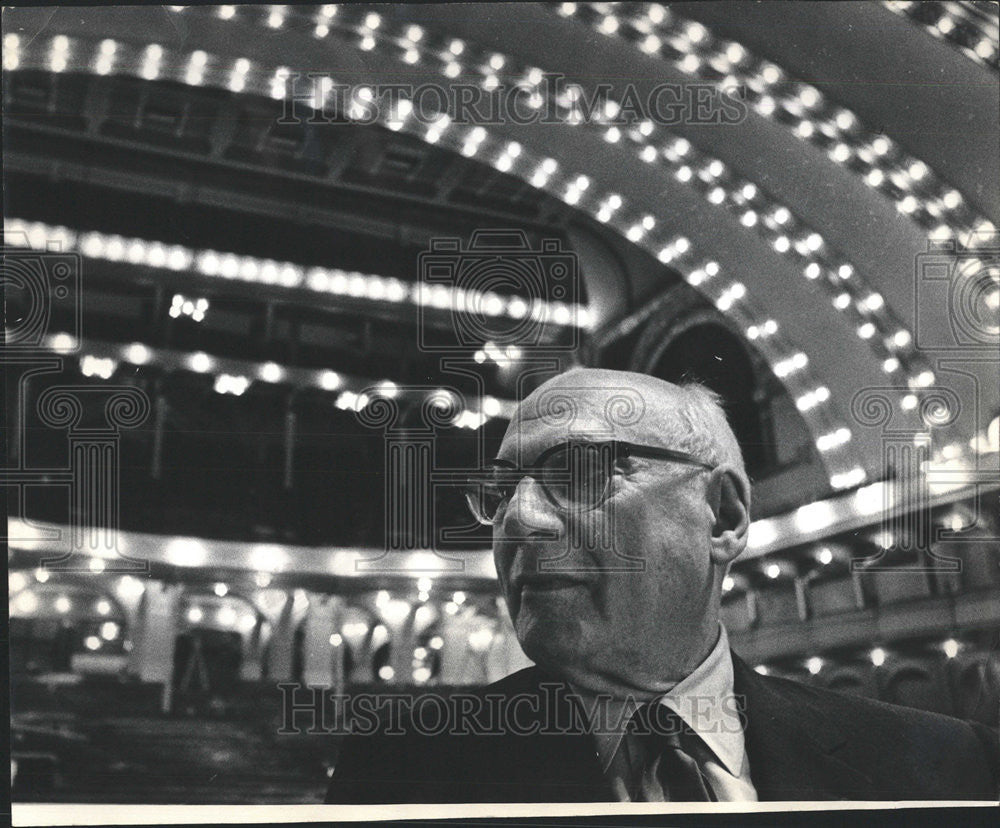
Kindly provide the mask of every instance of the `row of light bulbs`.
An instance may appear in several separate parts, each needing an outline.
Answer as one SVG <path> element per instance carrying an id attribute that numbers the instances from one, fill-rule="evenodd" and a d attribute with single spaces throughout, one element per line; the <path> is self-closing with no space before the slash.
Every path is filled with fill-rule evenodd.
<path id="1" fill-rule="evenodd" d="M 950 237 L 976 230 L 996 231 L 982 216 L 975 215 L 958 192 L 936 178 L 926 164 L 905 154 L 891 139 L 865 129 L 856 114 L 827 100 L 817 88 L 789 77 L 779 66 L 755 56 L 739 43 L 714 38 L 701 23 L 685 20 L 661 4 L 648 4 L 642 12 L 631 6 L 618 9 L 608 3 L 564 3 L 556 5 L 563 16 L 578 17 L 593 24 L 598 31 L 635 42 L 643 52 L 668 58 L 682 71 L 710 81 L 718 81 L 721 88 L 745 87 L 757 113 L 791 129 L 793 134 L 822 148 L 833 161 L 862 176 L 868 185 L 893 201 L 899 211 L 929 228 Z"/>
<path id="2" fill-rule="evenodd" d="M 564 16 L 582 16 L 606 34 L 620 34 L 627 24 L 636 34 L 656 30 L 657 51 L 667 42 L 689 58 L 698 53 L 705 59 L 697 61 L 707 81 L 723 77 L 720 88 L 742 85 L 759 94 L 770 93 L 766 99 L 798 112 L 808 128 L 795 131 L 800 138 L 810 138 L 826 147 L 835 139 L 854 142 L 859 158 L 868 159 L 871 167 L 864 180 L 872 187 L 898 191 L 897 208 L 911 215 L 918 204 L 940 204 L 928 226 L 938 241 L 964 234 L 975 242 L 986 241 L 995 228 L 990 222 L 971 213 L 957 192 L 936 181 L 922 161 L 904 157 L 888 138 L 864 132 L 855 114 L 825 102 L 818 89 L 787 79 L 778 67 L 756 58 L 737 43 L 714 42 L 702 24 L 683 21 L 666 8 L 652 3 L 645 13 L 607 25 L 608 19 L 619 21 L 608 4 L 563 4 L 558 6 Z M 788 207 L 763 195 L 756 183 L 739 178 L 722 162 L 692 150 L 685 138 L 661 149 L 644 139 L 655 133 L 652 123 L 626 133 L 640 149 L 640 157 L 651 163 L 664 159 L 672 163 L 675 176 L 701 190 L 710 203 L 729 208 L 747 228 L 756 228 L 773 246 L 776 251 L 801 261 L 803 276 L 826 286 L 838 311 L 855 310 L 858 337 L 869 342 L 881 359 L 884 372 L 894 375 L 903 364 L 912 374 L 907 383 L 925 372 L 911 348 L 912 335 L 892 317 L 881 295 L 867 287 L 854 265 L 830 251 L 826 238 L 793 216 Z M 846 143 L 835 143 L 830 152 L 834 161 L 847 162 L 852 156 Z M 674 61 L 686 72 L 685 59 Z M 617 141 L 621 131 L 614 127 L 613 139 Z M 765 106 L 764 116 L 774 113 Z M 831 120 L 823 121 L 824 110 Z"/>
<path id="3" fill-rule="evenodd" d="M 1000 51 L 998 28 L 995 22 L 989 23 L 973 16 L 958 2 L 916 2 L 912 0 L 885 0 L 884 5 L 892 11 L 922 26 L 933 36 L 950 43 L 959 49 L 968 57 L 979 64 L 995 70 L 999 68 L 998 58 Z"/>
<path id="4" fill-rule="evenodd" d="M 340 410 L 363 411 L 376 397 L 395 398 L 403 392 L 392 380 L 368 381 L 355 377 L 349 380 L 350 384 L 367 389 L 362 391 L 343 389 L 345 378 L 333 371 L 285 367 L 274 362 L 256 363 L 217 358 L 200 351 L 186 354 L 164 349 L 156 349 L 141 343 L 119 346 L 89 341 L 82 342 L 64 331 L 46 337 L 46 348 L 60 354 L 69 354 L 84 348 L 90 352 L 80 355 L 79 365 L 82 375 L 109 380 L 119 368 L 121 362 L 138 366 L 150 364 L 161 366 L 168 370 L 187 370 L 203 374 L 217 371 L 213 388 L 218 393 L 240 396 L 256 381 L 267 383 L 289 382 L 304 387 L 316 387 L 327 392 L 340 391 L 334 404 Z M 452 421 L 455 427 L 477 429 L 490 420 L 499 417 L 510 419 L 516 404 L 489 396 L 483 397 L 479 410 L 459 408 L 459 399 L 453 391 L 441 388 L 424 393 L 429 403 L 441 409 L 457 411 Z"/>
<path id="5" fill-rule="evenodd" d="M 205 276 L 276 286 L 291 289 L 303 287 L 313 291 L 375 302 L 410 303 L 423 307 L 521 320 L 527 318 L 546 324 L 587 328 L 590 324 L 590 314 L 584 306 L 518 297 L 506 297 L 493 293 L 440 284 L 408 283 L 392 278 L 322 267 L 305 268 L 295 264 L 208 250 L 195 250 L 179 245 L 166 245 L 159 242 L 95 232 L 80 233 L 71 229 L 6 217 L 4 229 L 8 244 L 18 246 L 25 242 L 30 248 L 44 250 L 48 244 L 57 244 L 61 252 L 77 252 L 88 258 L 177 271 L 193 271 Z M 189 310 L 182 295 L 171 307 L 171 316 L 187 315 L 199 322 L 209 305 L 195 301 Z"/>
<path id="6" fill-rule="evenodd" d="M 835 665 L 842 660 L 829 661 L 819 656 L 811 656 L 800 664 L 812 675 L 818 675 L 831 664 Z M 936 647 L 949 659 L 955 658 L 963 648 L 962 643 L 953 638 L 949 638 L 940 642 Z M 869 651 L 867 655 L 873 666 L 877 668 L 883 666 L 891 653 L 882 647 L 876 646 Z M 757 673 L 763 675 L 768 675 L 772 672 L 772 668 L 765 664 L 761 664 L 754 668 Z"/>

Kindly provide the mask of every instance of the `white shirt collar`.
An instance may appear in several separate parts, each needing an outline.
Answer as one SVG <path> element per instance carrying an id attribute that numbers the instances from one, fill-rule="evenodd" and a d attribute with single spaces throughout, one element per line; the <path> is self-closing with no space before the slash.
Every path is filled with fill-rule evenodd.
<path id="1" fill-rule="evenodd" d="M 658 700 L 676 713 L 697 733 L 729 773 L 739 778 L 745 759 L 745 741 L 740 715 L 733 692 L 733 664 L 725 627 L 720 624 L 719 636 L 713 649 L 697 668 Z M 608 704 L 608 722 L 619 726 L 593 732 L 603 770 L 607 770 L 623 737 L 624 730 L 633 712 L 641 705 L 632 699 L 614 701 Z M 594 697 L 577 691 L 588 710 L 594 702 Z"/>

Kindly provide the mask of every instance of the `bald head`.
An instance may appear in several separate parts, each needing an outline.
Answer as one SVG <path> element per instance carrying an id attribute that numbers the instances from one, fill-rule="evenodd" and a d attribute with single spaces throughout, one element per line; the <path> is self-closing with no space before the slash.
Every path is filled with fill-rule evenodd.
<path id="1" fill-rule="evenodd" d="M 645 374 L 607 369 L 578 368 L 559 375 L 543 383 L 522 402 L 508 430 L 508 437 L 533 419 L 566 432 L 566 436 L 595 439 L 617 439 L 688 452 L 713 465 L 728 465 L 746 481 L 746 475 L 741 449 L 722 409 L 720 397 L 705 386 L 695 383 L 677 385 Z"/>

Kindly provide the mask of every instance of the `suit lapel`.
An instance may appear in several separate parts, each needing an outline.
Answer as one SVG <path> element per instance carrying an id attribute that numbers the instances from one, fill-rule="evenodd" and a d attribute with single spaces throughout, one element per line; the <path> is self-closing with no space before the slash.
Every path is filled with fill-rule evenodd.
<path id="1" fill-rule="evenodd" d="M 872 781 L 864 772 L 844 761 L 843 757 L 849 754 L 849 739 L 841 726 L 835 726 L 818 707 L 788 695 L 780 684 L 758 675 L 734 654 L 734 690 L 744 712 L 744 730 L 752 780 L 761 800 L 792 801 L 858 798 L 858 793 L 871 787 Z"/>
<path id="2" fill-rule="evenodd" d="M 545 674 L 536 668 L 532 677 L 530 693 L 537 701 L 537 714 L 530 719 L 535 732 L 525 738 L 517 737 L 515 746 L 520 756 L 518 777 L 527 790 L 534 790 L 539 801 L 612 801 L 614 797 L 600 767 L 595 744 L 590 734 L 580 729 L 578 723 L 585 722 L 582 709 L 577 705 L 567 684 L 562 680 Z"/>

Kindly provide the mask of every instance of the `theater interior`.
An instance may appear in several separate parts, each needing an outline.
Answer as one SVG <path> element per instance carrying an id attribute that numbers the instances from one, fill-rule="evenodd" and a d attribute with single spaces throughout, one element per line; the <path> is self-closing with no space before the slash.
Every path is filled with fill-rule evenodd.
<path id="1" fill-rule="evenodd" d="M 472 521 L 455 481 L 494 453 L 518 399 L 551 373 L 581 365 L 700 380 L 723 396 L 754 487 L 750 545 L 724 583 L 723 617 L 734 649 L 760 672 L 997 725 L 1000 696 L 1000 495 L 998 60 L 996 12 L 966 2 L 706 3 L 6 8 L 3 59 L 9 636 L 14 800 L 31 802 L 320 803 L 342 736 L 311 727 L 307 690 L 441 692 L 488 683 L 526 665 L 497 590 L 488 529 Z M 557 111 L 554 122 L 502 117 L 480 123 L 448 111 L 448 98 L 425 94 L 419 106 L 374 107 L 374 86 L 516 88 L 518 112 Z M 651 117 L 620 122 L 616 96 L 628 85 L 646 100 L 657 83 L 739 91 L 735 120 Z M 578 106 L 603 82 L 613 99 L 582 117 Z M 318 100 L 345 83 L 352 97 Z M 304 87 L 308 72 L 332 79 Z"/>

